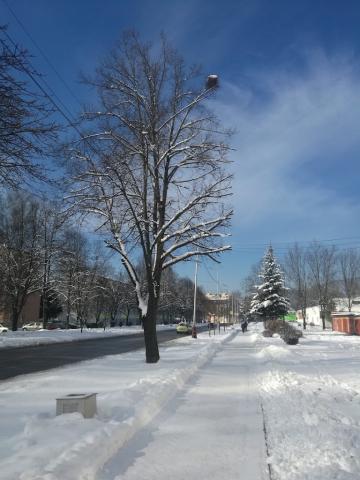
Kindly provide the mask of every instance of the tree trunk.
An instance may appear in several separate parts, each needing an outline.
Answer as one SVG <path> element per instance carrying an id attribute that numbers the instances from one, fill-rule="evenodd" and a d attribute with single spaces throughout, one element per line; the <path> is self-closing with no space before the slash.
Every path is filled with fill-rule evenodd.
<path id="1" fill-rule="evenodd" d="M 306 309 L 304 309 L 306 308 L 302 309 L 303 325 L 303 329 L 306 330 Z"/>
<path id="2" fill-rule="evenodd" d="M 325 324 L 326 316 L 325 311 L 323 311 L 321 316 L 322 320 L 322 329 L 325 330 L 326 328 L 326 322 Z"/>
<path id="3" fill-rule="evenodd" d="M 41 299 L 42 305 L 42 312 L 43 328 L 46 329 L 47 327 L 48 320 L 47 315 L 47 294 L 45 293 L 45 289 L 44 287 Z"/>
<path id="4" fill-rule="evenodd" d="M 148 303 L 148 308 L 146 316 L 142 320 L 144 328 L 144 335 L 146 354 L 146 363 L 157 363 L 160 359 L 157 339 L 156 328 L 157 305 L 155 299 L 149 300 Z"/>
<path id="5" fill-rule="evenodd" d="M 12 331 L 16 331 L 18 330 L 18 326 L 19 312 L 16 308 L 13 308 L 12 311 L 11 317 Z"/>

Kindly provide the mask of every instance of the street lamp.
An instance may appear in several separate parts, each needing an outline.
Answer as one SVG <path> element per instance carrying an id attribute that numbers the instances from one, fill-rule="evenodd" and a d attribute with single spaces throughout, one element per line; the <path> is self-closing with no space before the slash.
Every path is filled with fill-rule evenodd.
<path id="1" fill-rule="evenodd" d="M 217 88 L 219 84 L 218 81 L 218 76 L 214 74 L 207 76 L 206 85 L 206 89 L 208 90 L 213 88 Z"/>
<path id="2" fill-rule="evenodd" d="M 198 258 L 196 258 L 195 263 L 195 268 L 194 287 L 194 297 L 193 314 L 192 333 L 192 338 L 197 338 L 196 321 L 196 311 L 197 291 L 197 283 L 198 263 Z"/>

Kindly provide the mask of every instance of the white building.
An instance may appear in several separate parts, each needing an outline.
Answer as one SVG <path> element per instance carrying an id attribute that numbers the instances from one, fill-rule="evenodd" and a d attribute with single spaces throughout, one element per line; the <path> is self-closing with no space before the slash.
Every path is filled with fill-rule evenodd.
<path id="1" fill-rule="evenodd" d="M 312 323 L 315 325 L 322 326 L 322 321 L 320 315 L 320 306 L 319 305 L 315 306 L 306 308 L 306 319 L 307 323 Z M 348 300 L 345 298 L 335 298 L 334 301 L 335 308 L 332 312 L 348 312 Z M 360 297 L 356 297 L 353 301 L 352 306 L 352 312 L 360 315 Z M 296 315 L 298 320 L 302 321 L 302 315 L 301 310 L 297 310 Z M 326 318 L 326 322 L 328 325 L 331 324 L 331 318 Z"/>
<path id="2" fill-rule="evenodd" d="M 229 323 L 233 320 L 232 303 L 232 299 L 230 293 L 206 293 L 206 297 L 211 303 L 211 311 L 208 319 L 210 323 Z"/>

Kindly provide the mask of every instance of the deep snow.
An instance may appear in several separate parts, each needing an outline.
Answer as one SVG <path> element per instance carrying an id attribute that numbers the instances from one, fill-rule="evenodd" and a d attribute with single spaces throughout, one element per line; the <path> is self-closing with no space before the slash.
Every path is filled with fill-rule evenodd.
<path id="1" fill-rule="evenodd" d="M 272 473 L 272 480 L 360 480 L 360 376 L 360 337 L 313 329 L 305 333 L 298 346 L 286 346 L 280 338 L 270 339 L 261 338 L 258 342 L 259 381 L 268 435 L 270 456 L 268 460 Z"/>
<path id="2" fill-rule="evenodd" d="M 60 329 L 48 330 L 26 331 L 19 330 L 14 332 L 10 331 L 0 334 L 0 348 L 9 348 L 57 343 L 69 342 L 101 338 L 107 338 L 111 336 L 118 336 L 132 334 L 143 334 L 142 326 L 129 326 L 127 327 L 117 327 L 109 328 L 104 331 L 103 329 L 98 329 L 84 328 L 82 333 L 80 329 L 74 329 L 64 330 Z M 157 325 L 157 329 L 174 329 L 174 326 Z"/>
<path id="3" fill-rule="evenodd" d="M 160 416 L 131 441 L 124 452 L 120 451 L 104 468 L 97 480 L 156 480 L 161 479 L 184 480 L 249 479 L 263 480 L 267 478 L 266 452 L 263 431 L 263 419 L 256 384 L 253 380 L 248 362 L 248 355 L 253 349 L 253 343 L 256 337 L 240 335 L 223 344 L 221 349 L 183 389 L 176 401 L 165 407 Z"/>
<path id="4" fill-rule="evenodd" d="M 95 478 L 97 470 L 139 430 L 151 420 L 197 370 L 212 357 L 222 341 L 232 333 L 223 333 L 210 337 L 204 332 L 195 340 L 189 336 L 160 345 L 161 361 L 157 364 L 145 364 L 143 350 L 120 355 L 110 356 L 48 371 L 19 377 L 0 383 L 0 471 L 2 480 L 78 480 Z M 84 420 L 80 414 L 74 413 L 55 417 L 55 399 L 67 393 L 98 392 L 98 414 L 95 418 Z"/>
<path id="5" fill-rule="evenodd" d="M 213 337 L 201 333 L 197 340 L 185 337 L 161 345 L 161 361 L 155 365 L 145 365 L 143 351 L 107 357 L 45 372 L 20 377 L 0 383 L 0 476 L 2 480 L 115 480 L 184 478 L 191 480 L 195 478 L 257 480 L 268 477 L 270 471 L 272 480 L 358 480 L 360 476 L 360 459 L 358 454 L 360 445 L 360 338 L 314 329 L 307 331 L 298 346 L 288 346 L 279 338 L 263 338 L 260 333 L 263 325 L 250 325 L 250 331 L 244 335 L 235 331 Z M 81 391 L 98 391 L 98 416 L 85 420 L 77 413 L 55 417 L 55 397 Z M 266 446 L 264 440 L 263 425 L 266 430 Z"/>

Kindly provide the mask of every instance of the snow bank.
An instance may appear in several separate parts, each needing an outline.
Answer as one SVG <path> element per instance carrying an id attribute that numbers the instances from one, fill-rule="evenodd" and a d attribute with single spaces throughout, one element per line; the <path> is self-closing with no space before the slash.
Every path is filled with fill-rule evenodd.
<path id="1" fill-rule="evenodd" d="M 271 338 L 258 339 L 261 350 L 256 355 L 259 362 L 259 370 L 260 392 L 264 414 L 269 455 L 268 461 L 273 480 L 358 480 L 360 476 L 360 458 L 358 453 L 360 448 L 360 382 L 358 374 L 360 365 L 360 337 L 342 336 L 328 332 L 305 332 L 300 344 L 296 346 L 280 346 Z"/>
<path id="2" fill-rule="evenodd" d="M 360 467 L 360 459 L 358 453 L 360 446 L 360 434 L 359 392 L 344 387 L 330 377 L 317 375 L 313 377 L 297 375 L 291 372 L 269 372 L 263 380 L 262 393 L 264 398 L 265 416 L 268 433 L 270 456 L 268 461 L 277 479 L 292 480 L 359 479 Z"/>
<path id="3" fill-rule="evenodd" d="M 82 333 L 81 333 L 80 329 L 59 330 L 18 331 L 14 332 L 10 331 L 0 335 L 0 348 L 16 348 L 26 346 L 33 346 L 54 343 L 60 343 L 101 338 L 107 338 L 111 336 L 118 336 L 123 335 L 143 333 L 141 326 L 133 326 L 129 327 L 116 327 L 105 330 L 99 329 L 84 329 Z M 164 329 L 175 328 L 172 326 L 160 326 L 159 324 L 158 328 Z"/>
<path id="4" fill-rule="evenodd" d="M 256 355 L 257 358 L 262 359 L 268 360 L 281 359 L 292 357 L 292 352 L 290 352 L 287 348 L 280 346 L 274 345 L 270 345 L 260 350 Z"/>
<path id="5" fill-rule="evenodd" d="M 196 340 L 187 337 L 162 345 L 160 362 L 155 365 L 144 364 L 142 350 L 123 355 L 112 356 L 42 373 L 26 376 L 3 383 L 0 388 L 0 413 L 3 417 L 1 434 L 7 441 L 0 449 L 1 460 L 0 466 L 2 480 L 65 480 L 93 480 L 99 468 L 141 428 L 157 415 L 165 403 L 169 401 L 192 375 L 214 355 L 222 342 L 229 339 L 236 330 L 210 337 L 205 333 L 200 334 Z M 98 391 L 98 415 L 92 419 L 84 419 L 76 413 L 55 417 L 55 398 L 74 391 L 79 392 Z M 5 416 L 5 403 L 8 407 Z"/>

